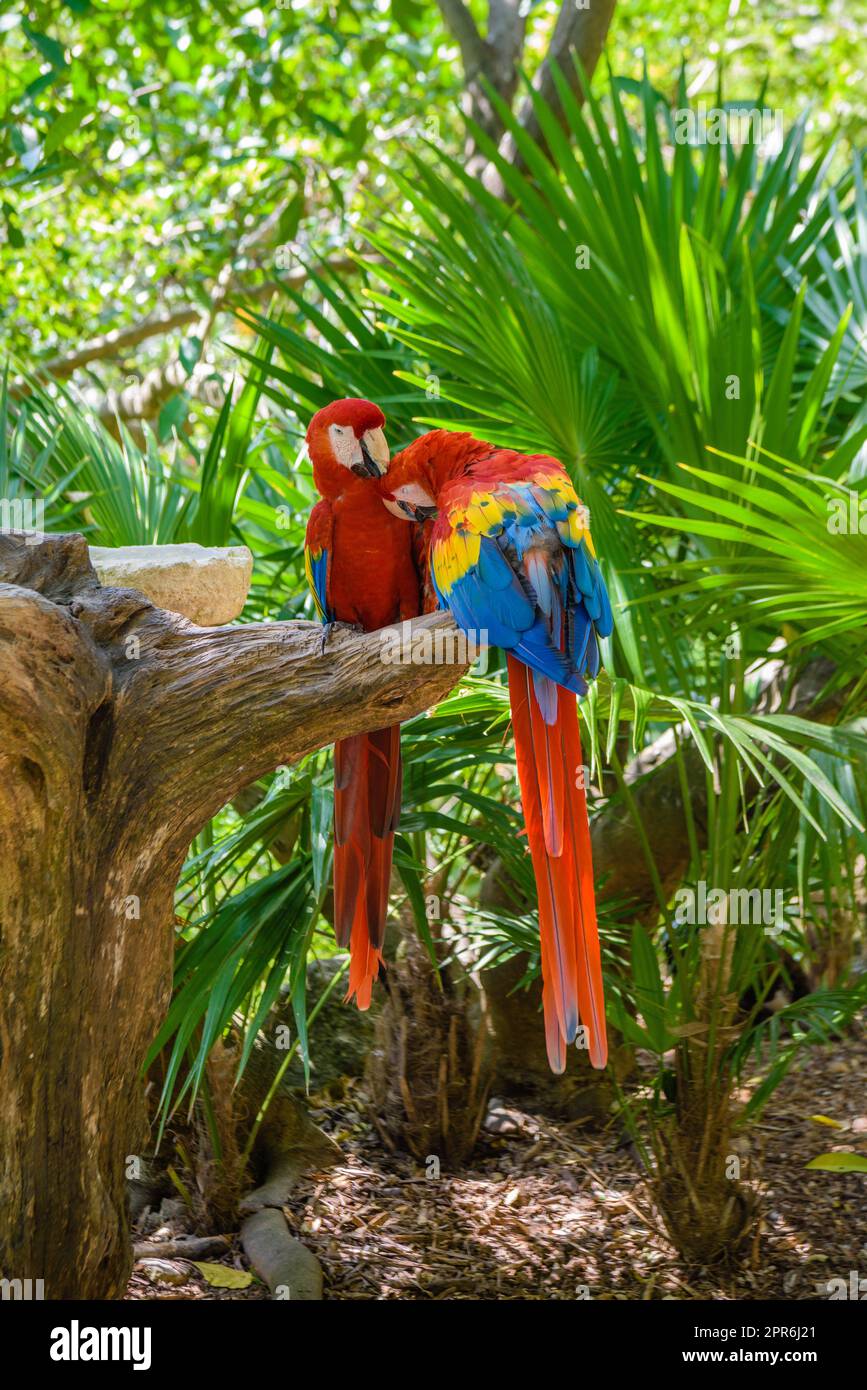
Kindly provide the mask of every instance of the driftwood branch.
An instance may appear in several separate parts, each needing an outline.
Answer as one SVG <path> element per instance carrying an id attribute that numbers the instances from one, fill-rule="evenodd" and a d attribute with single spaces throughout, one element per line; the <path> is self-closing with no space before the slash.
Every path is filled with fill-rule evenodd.
<path id="1" fill-rule="evenodd" d="M 153 849 L 184 853 L 199 827 L 237 792 L 278 765 L 291 763 L 338 738 L 402 720 L 439 700 L 454 684 L 462 668 L 447 665 L 395 664 L 389 661 L 380 635 L 336 630 L 324 644 L 321 626 L 307 622 L 267 623 L 200 629 L 179 616 L 157 608 L 135 591 L 102 587 L 91 567 L 85 538 L 75 535 L 47 536 L 35 547 L 16 537 L 0 536 L 0 580 L 13 587 L 0 590 L 10 634 L 0 669 L 19 678 L 0 712 L 9 748 L 17 736 L 24 737 L 34 710 L 45 704 L 50 718 L 52 689 L 41 690 L 33 664 L 39 650 L 60 642 L 66 652 L 79 642 L 82 667 L 100 675 L 94 686 L 100 701 L 89 717 L 100 722 L 100 754 L 91 770 L 94 787 L 112 784 L 121 801 L 111 809 L 122 818 L 144 792 L 172 802 L 172 817 Z M 415 621 L 413 632 L 453 631 L 452 619 L 440 612 Z M 134 787 L 118 785 L 124 762 L 140 766 Z"/>
<path id="2" fill-rule="evenodd" d="M 0 1267 L 5 1277 L 44 1278 L 47 1297 L 113 1297 L 122 1292 L 129 1265 L 123 1170 L 144 1137 L 139 1071 L 166 1009 L 172 976 L 174 888 L 191 839 L 217 809 L 254 779 L 342 736 L 400 721 L 434 703 L 454 684 L 463 667 L 443 664 L 401 665 L 385 661 L 380 635 L 338 631 L 322 651 L 321 629 L 306 622 L 201 629 L 154 606 L 136 591 L 100 587 L 83 536 L 0 536 Z M 449 632 L 451 620 L 441 613 L 414 622 L 414 633 Z"/>

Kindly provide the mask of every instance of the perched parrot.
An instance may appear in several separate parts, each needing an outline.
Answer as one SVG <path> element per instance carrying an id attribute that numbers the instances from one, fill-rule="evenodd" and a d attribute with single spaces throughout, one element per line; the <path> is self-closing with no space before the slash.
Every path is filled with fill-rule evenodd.
<path id="1" fill-rule="evenodd" d="M 309 517 L 305 546 L 306 573 L 320 620 L 327 625 L 342 622 L 370 631 L 416 616 L 420 610 L 419 574 L 413 557 L 414 531 L 387 513 L 374 480 L 385 474 L 390 463 L 381 409 L 362 398 L 335 401 L 312 417 L 306 437 L 316 487 L 321 497 Z M 401 800 L 400 729 L 396 726 L 339 740 L 334 748 L 334 922 L 338 943 L 351 949 L 347 999 L 354 997 L 360 1010 L 369 1008 L 373 982 L 380 971 L 394 841 Z"/>
<path id="2" fill-rule="evenodd" d="M 612 611 L 590 535 L 588 514 L 562 465 L 553 457 L 525 455 L 486 444 L 467 434 L 438 430 L 426 434 L 396 456 L 378 487 L 390 513 L 424 523 L 437 516 L 429 530 L 429 572 L 439 602 L 477 642 L 505 648 L 521 798 L 538 893 L 545 1025 L 549 1063 L 555 1073 L 565 1070 L 566 1049 L 584 1025 L 591 1063 L 601 1069 L 607 1062 L 605 1012 L 589 831 L 576 700 L 599 670 L 598 638 L 612 633 Z"/>

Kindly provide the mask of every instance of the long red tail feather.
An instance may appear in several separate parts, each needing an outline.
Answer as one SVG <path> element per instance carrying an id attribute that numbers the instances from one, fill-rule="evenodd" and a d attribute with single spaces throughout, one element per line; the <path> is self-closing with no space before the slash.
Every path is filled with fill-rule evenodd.
<path id="1" fill-rule="evenodd" d="M 334 911 L 335 933 L 339 944 L 350 948 L 350 968 L 347 1000 L 355 996 L 359 1009 L 366 1010 L 371 1002 L 372 985 L 383 963 L 381 953 L 387 912 L 394 838 L 400 810 L 401 782 L 400 731 L 399 725 L 346 739 L 334 744 Z"/>
<path id="2" fill-rule="evenodd" d="M 587 1030 L 590 1059 L 594 1067 L 604 1067 L 608 1059 L 600 949 L 598 937 L 589 827 L 585 793 L 578 774 L 582 761 L 575 695 L 557 686 L 557 718 L 551 725 L 544 722 L 529 668 L 512 656 L 508 657 L 509 684 L 518 771 L 526 826 L 538 892 L 544 1013 L 549 1064 L 556 1073 L 565 1070 L 567 1046 L 575 1040 L 580 1022 Z"/>

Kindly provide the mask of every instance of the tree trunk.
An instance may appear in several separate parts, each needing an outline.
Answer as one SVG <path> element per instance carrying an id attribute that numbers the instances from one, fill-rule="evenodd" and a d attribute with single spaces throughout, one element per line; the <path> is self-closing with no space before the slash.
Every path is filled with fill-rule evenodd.
<path id="1" fill-rule="evenodd" d="M 466 84 L 461 106 L 466 116 L 475 123 L 508 163 L 523 169 L 524 163 L 512 134 L 505 136 L 503 119 L 490 97 L 491 88 L 506 108 L 512 109 L 518 86 L 518 75 L 526 57 L 528 17 L 527 6 L 519 0 L 489 0 L 487 30 L 482 34 L 465 0 L 436 0 L 445 22 L 459 46 Z M 579 105 L 584 98 L 576 63 L 576 59 L 589 82 L 599 61 L 615 9 L 616 0 L 597 0 L 584 5 L 575 0 L 563 0 L 544 56 L 533 75 L 532 88 L 544 98 L 564 130 L 569 126 L 554 78 L 555 64 Z M 505 197 L 505 186 L 497 168 L 477 147 L 473 133 L 469 132 L 464 152 L 466 167 L 473 175 L 482 175 L 486 187 L 498 197 Z M 530 96 L 524 99 L 516 116 L 519 124 L 548 153 Z"/>
<path id="2" fill-rule="evenodd" d="M 168 1005 L 172 971 L 174 890 L 188 845 L 205 822 L 252 780 L 335 739 L 406 719 L 443 696 L 461 673 L 456 667 L 385 664 L 378 634 L 336 633 L 323 653 L 321 631 L 314 623 L 281 623 L 202 629 L 154 607 L 137 592 L 99 587 L 83 536 L 0 536 L 0 1174 L 0 1275 L 44 1280 L 47 1298 L 113 1298 L 122 1294 L 131 1263 L 124 1190 L 125 1171 L 143 1136 L 141 1064 Z M 419 627 L 449 627 L 451 620 L 441 614 L 418 620 Z"/>

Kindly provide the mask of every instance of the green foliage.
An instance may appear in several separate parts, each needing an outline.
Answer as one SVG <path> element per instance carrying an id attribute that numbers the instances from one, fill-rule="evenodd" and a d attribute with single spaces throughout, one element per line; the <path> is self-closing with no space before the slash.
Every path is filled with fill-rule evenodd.
<path id="1" fill-rule="evenodd" d="M 822 1170 L 832 1172 L 867 1172 L 867 1159 L 862 1155 L 846 1152 L 833 1152 L 816 1156 L 805 1165 L 807 1169 Z"/>
<path id="2" fill-rule="evenodd" d="M 154 434 L 148 433 L 143 449 L 124 431 L 119 442 L 64 389 L 21 374 L 11 396 L 7 366 L 0 409 L 0 422 L 5 426 L 0 454 L 2 494 L 10 497 L 25 488 L 43 501 L 46 531 L 81 529 L 95 545 L 163 544 L 191 540 L 207 545 L 228 545 L 236 523 L 236 512 L 257 447 L 254 431 L 262 386 L 259 359 L 236 402 L 227 396 L 202 456 L 187 450 L 176 437 L 170 458 L 159 450 Z"/>
<path id="3" fill-rule="evenodd" d="M 640 844 L 649 840 L 614 753 L 626 733 L 635 752 L 663 727 L 696 744 L 707 772 L 711 821 L 707 849 L 692 845 L 689 881 L 780 887 L 788 904 L 786 951 L 807 958 L 814 896 L 837 906 L 850 894 L 854 854 L 864 846 L 864 807 L 852 771 L 867 754 L 853 674 L 864 625 L 859 535 L 835 536 L 827 529 L 827 497 L 848 492 L 864 438 L 847 383 L 854 373 L 850 309 L 840 298 L 831 256 L 861 216 L 860 163 L 827 185 L 828 147 L 806 154 L 804 121 L 795 123 L 779 152 L 762 162 L 753 149 L 664 147 L 665 112 L 647 82 L 639 89 L 643 121 L 634 135 L 619 85 L 610 92 L 615 134 L 599 101 L 569 106 L 573 147 L 538 107 L 555 166 L 514 127 L 531 178 L 500 165 L 512 203 L 496 201 L 455 162 L 421 156 L 401 187 L 406 215 L 383 214 L 369 234 L 381 261 L 367 269 L 364 298 L 322 276 L 314 282 L 329 315 L 290 292 L 290 313 L 247 316 L 275 356 L 266 393 L 289 421 L 338 394 L 364 394 L 384 404 L 395 444 L 422 425 L 468 427 L 497 442 L 562 457 L 591 507 L 598 549 L 621 610 L 602 677 L 583 707 L 595 775 L 612 759 L 616 785 L 604 799 L 633 815 Z M 475 681 L 428 720 L 406 727 L 407 791 L 397 861 L 418 927 L 427 940 L 431 924 L 425 911 L 431 864 L 464 932 L 487 964 L 529 948 L 526 982 L 536 974 L 530 867 L 514 836 L 515 779 L 502 781 L 504 693 L 499 680 Z M 621 948 L 630 905 L 602 903 L 613 1020 L 628 1039 L 660 1057 L 659 1095 L 665 1094 L 663 1054 L 719 1027 L 725 1065 L 736 1074 L 755 1053 L 767 1060 L 754 1105 L 762 1105 L 804 1040 L 824 1040 L 843 1028 L 862 998 L 858 991 L 831 988 L 765 1023 L 761 1005 L 785 970 L 780 946 L 755 930 L 735 934 L 726 977 L 715 984 L 716 1008 L 754 986 L 755 1000 L 730 1042 L 701 993 L 702 932 L 681 939 L 670 927 L 671 909 L 658 882 L 659 929 L 633 928 L 631 983 L 622 977 Z M 849 722 L 834 725 L 751 709 L 762 670 L 785 655 L 792 679 L 818 649 L 834 662 Z M 495 852 L 515 890 L 515 911 L 481 912 L 475 904 L 484 847 Z M 271 472 L 272 492 L 298 500 L 299 474 L 288 492 Z M 591 248 L 587 269 L 576 268 L 576 246 Z"/>
<path id="4" fill-rule="evenodd" d="M 32 3 L 3 5 L 4 82 L 0 91 L 0 146 L 7 239 L 4 296 L 13 309 L 8 346 L 21 353 L 37 348 L 57 352 L 153 311 L 160 300 L 170 309 L 191 300 L 209 311 L 212 285 L 227 264 L 236 264 L 255 285 L 292 263 L 294 243 L 314 240 L 320 253 L 345 242 L 357 217 L 364 182 L 358 167 L 371 153 L 421 132 L 427 105 L 436 104 L 444 127 L 455 122 L 449 98 L 459 78 L 454 56 L 438 52 L 442 31 L 435 6 L 358 8 L 353 3 L 256 6 L 212 0 L 194 6 L 174 0 L 133 0 L 125 5 Z M 258 249 L 244 248 L 244 238 L 275 212 L 277 234 Z M 57 292 L 60 285 L 76 286 L 69 299 Z"/>
<path id="5" fill-rule="evenodd" d="M 568 129 L 534 96 L 545 145 L 531 141 L 504 108 L 524 168 L 508 166 L 477 131 L 506 188 L 499 200 L 459 161 L 451 113 L 428 148 L 417 137 L 425 100 L 446 113 L 455 86 L 452 56 L 423 84 L 441 30 L 431 6 L 391 6 L 364 35 L 354 6 L 235 16 L 223 6 L 120 14 L 85 5 L 9 27 L 15 59 L 6 126 L 8 251 L 21 269 L 16 347 L 45 289 L 43 259 L 73 283 L 111 234 L 101 265 L 115 292 L 107 301 L 92 275 L 39 343 L 46 352 L 127 319 L 157 283 L 172 308 L 180 276 L 207 318 L 214 300 L 202 287 L 228 267 L 243 272 L 224 305 L 234 316 L 221 349 L 246 366 L 249 381 L 217 411 L 187 419 L 187 392 L 166 402 L 154 434 L 113 436 L 68 393 L 20 374 L 4 397 L 0 494 L 44 496 L 50 529 L 86 528 L 96 543 L 244 540 L 256 557 L 248 618 L 311 616 L 302 573 L 303 529 L 315 494 L 301 442 L 309 414 L 335 396 L 365 395 L 385 407 L 393 449 L 427 426 L 471 429 L 493 442 L 562 458 L 587 504 L 617 616 L 601 679 L 582 707 L 594 780 L 593 809 L 628 816 L 644 853 L 651 839 L 623 761 L 665 733 L 680 771 L 690 850 L 684 882 L 780 890 L 787 908 L 783 935 L 727 930 L 711 988 L 704 930 L 680 927 L 650 855 L 657 915 L 602 894 L 601 918 L 612 1022 L 656 1063 L 652 1102 L 663 1115 L 677 1099 L 673 1068 L 761 1073 L 751 1106 L 763 1104 L 802 1044 L 835 1038 L 864 999 L 844 971 L 806 999 L 766 1018 L 763 1007 L 792 960 L 825 968 L 823 949 L 853 906 L 865 841 L 865 541 L 860 529 L 832 530 L 829 503 L 861 499 L 865 466 L 865 200 L 862 152 L 843 151 L 801 111 L 777 149 L 678 143 L 674 111 L 687 105 L 686 78 L 653 59 L 642 79 L 614 79 L 580 106 L 559 78 Z M 192 851 L 180 888 L 176 998 L 152 1051 L 168 1050 L 164 1110 L 196 1095 L 210 1048 L 233 1021 L 243 1032 L 241 1067 L 279 990 L 289 989 L 304 1066 L 310 1067 L 305 965 L 309 951 L 329 950 L 330 764 L 322 753 L 264 782 L 253 810 L 226 809 Z M 526 984 L 538 973 L 532 874 L 522 838 L 502 673 L 472 677 L 432 714 L 404 726 L 405 790 L 394 910 L 408 909 L 429 948 L 446 921 L 458 931 L 453 960 L 493 962 L 527 951 Z M 274 237 L 262 253 L 238 248 L 246 232 L 276 210 L 275 236 L 309 272 L 303 290 L 274 265 Z M 492 862 L 514 891 L 513 911 L 479 909 L 479 887 Z M 352 248 L 364 182 L 368 255 L 355 253 L 356 269 L 318 267 L 324 254 Z M 818 660 L 827 672 L 823 699 L 785 713 L 788 695 Z M 110 35 L 120 82 L 110 98 L 108 64 L 86 66 L 75 46 Z M 61 188 L 85 232 L 56 236 L 46 205 Z M 189 379 L 203 356 L 203 337 L 186 325 L 178 357 Z M 699 791 L 684 772 L 690 743 L 699 754 L 708 833 L 699 840 Z M 655 6 L 624 24 L 672 45 Z M 758 95 L 763 81 L 735 64 L 725 91 Z M 762 19 L 755 44 L 777 51 L 787 30 Z M 772 73 L 767 100 L 791 101 L 786 76 Z M 780 709 L 762 704 L 773 674 L 784 680 Z M 413 137 L 397 148 L 380 137 L 407 120 Z M 843 36 L 838 81 L 848 89 L 851 54 Z M 349 111 L 375 75 L 377 99 Z M 169 72 L 168 90 L 146 90 L 156 70 Z M 83 215 L 102 199 L 102 232 Z M 864 944 L 856 930 L 845 943 L 849 958 Z M 704 34 L 710 10 L 685 21 Z M 375 151 L 383 161 L 372 181 L 365 166 Z"/>
<path id="6" fill-rule="evenodd" d="M 848 676 L 860 672 L 865 609 L 867 605 L 867 533 L 850 524 L 852 514 L 858 517 L 859 492 L 847 470 L 867 432 L 862 429 L 824 462 L 828 477 L 763 451 L 751 459 L 725 456 L 742 474 L 732 477 L 714 469 L 681 466 L 690 483 L 685 487 L 657 478 L 656 491 L 686 504 L 688 516 L 643 512 L 630 514 L 646 523 L 681 532 L 704 542 L 702 556 L 673 562 L 665 570 L 678 584 L 668 592 L 669 599 L 676 593 L 681 611 L 695 633 L 719 626 L 722 614 L 744 630 L 752 625 L 776 631 L 784 624 L 793 628 L 791 647 L 813 649 L 820 643 L 835 654 Z"/>

